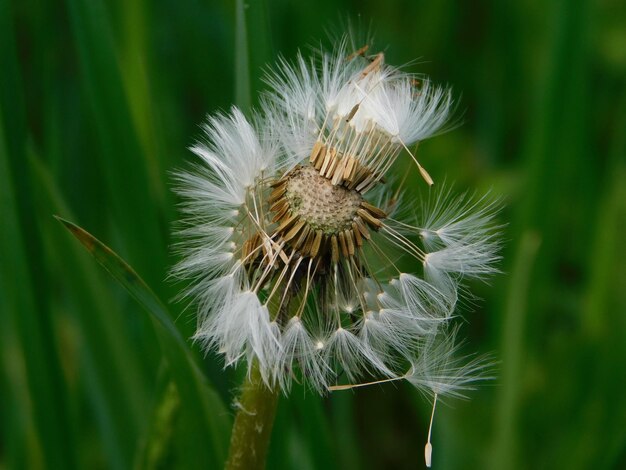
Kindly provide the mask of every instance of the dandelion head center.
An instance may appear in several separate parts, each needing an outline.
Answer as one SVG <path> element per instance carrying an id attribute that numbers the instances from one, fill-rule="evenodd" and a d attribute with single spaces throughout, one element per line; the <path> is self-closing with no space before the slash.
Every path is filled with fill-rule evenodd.
<path id="1" fill-rule="evenodd" d="M 275 240 L 290 247 L 301 255 L 314 258 L 329 255 L 330 262 L 337 262 L 340 257 L 352 257 L 362 245 L 364 239 L 370 239 L 370 229 L 377 230 L 382 226 L 381 220 L 386 217 L 385 212 L 368 203 L 359 191 L 341 185 L 333 184 L 332 180 L 324 176 L 314 167 L 305 165 L 296 167 L 272 184 L 273 189 L 269 197 L 270 210 L 273 214 L 272 220 L 277 224 L 275 230 Z"/>
<path id="2" fill-rule="evenodd" d="M 351 228 L 352 222 L 363 200 L 362 196 L 357 191 L 347 189 L 342 186 L 333 185 L 330 180 L 322 176 L 313 168 L 308 166 L 298 168 L 289 176 L 285 195 L 292 213 L 307 223 L 310 228 L 322 230 L 323 234 L 337 234 L 341 231 Z"/>

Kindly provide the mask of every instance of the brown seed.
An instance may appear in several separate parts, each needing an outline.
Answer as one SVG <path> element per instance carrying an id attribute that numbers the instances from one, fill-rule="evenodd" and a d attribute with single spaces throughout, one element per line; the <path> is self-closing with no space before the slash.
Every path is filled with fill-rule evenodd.
<path id="1" fill-rule="evenodd" d="M 341 251 L 344 257 L 348 257 L 348 250 L 345 238 L 345 236 L 344 232 L 339 232 L 338 237 L 341 249 Z"/>
<path id="2" fill-rule="evenodd" d="M 326 156 L 328 152 L 327 147 L 323 146 L 320 151 L 315 162 L 314 167 L 316 170 L 320 170 L 326 158 Z"/>
<path id="3" fill-rule="evenodd" d="M 364 68 L 361 74 L 361 78 L 366 76 L 371 72 L 375 70 L 379 69 L 384 59 L 384 54 L 381 52 L 376 55 L 372 61 L 368 66 Z"/>
<path id="4" fill-rule="evenodd" d="M 379 219 L 385 218 L 388 216 L 387 215 L 384 211 L 377 207 L 371 204 L 366 201 L 362 201 L 361 204 L 362 207 L 369 212 L 374 216 Z"/>
<path id="5" fill-rule="evenodd" d="M 324 159 L 320 169 L 320 174 L 323 176 L 325 173 L 326 169 L 330 163 L 330 161 L 334 158 L 334 154 L 335 152 L 333 148 L 331 148 L 326 151 Z"/>
<path id="6" fill-rule="evenodd" d="M 355 173 L 353 177 L 353 181 L 352 188 L 357 188 L 355 189 L 359 190 L 359 188 L 363 182 L 369 175 L 371 173 L 367 168 L 362 165 L 358 164 Z"/>
<path id="7" fill-rule="evenodd" d="M 298 249 L 305 241 L 311 232 L 310 226 L 306 225 L 305 225 L 301 232 L 301 233 L 299 237 L 293 245 L 294 249 Z"/>
<path id="8" fill-rule="evenodd" d="M 283 219 L 283 218 L 289 209 L 289 205 L 283 202 L 283 204 L 275 209 L 273 207 L 271 210 L 276 213 L 272 219 L 273 222 L 278 222 Z"/>
<path id="9" fill-rule="evenodd" d="M 382 222 L 378 219 L 374 217 L 371 213 L 365 210 L 360 208 L 361 209 L 357 209 L 357 215 L 359 216 L 373 228 L 377 230 L 378 229 L 382 226 Z"/>
<path id="10" fill-rule="evenodd" d="M 286 181 L 285 183 L 274 188 L 271 193 L 268 199 L 268 203 L 271 204 L 281 198 L 285 193 L 287 189 L 287 186 Z"/>
<path id="11" fill-rule="evenodd" d="M 349 159 L 348 157 L 344 155 L 334 170 L 332 178 L 332 184 L 336 185 L 341 183 L 343 179 L 343 175 L 347 164 Z"/>
<path id="12" fill-rule="evenodd" d="M 355 221 L 352 224 L 352 231 L 357 246 L 359 246 L 359 247 L 363 245 L 363 242 L 360 231 Z"/>
<path id="13" fill-rule="evenodd" d="M 318 252 L 319 252 L 322 239 L 323 233 L 320 229 L 315 232 L 315 237 L 312 244 L 310 252 L 311 256 L 312 257 L 313 257 L 317 256 Z"/>
<path id="14" fill-rule="evenodd" d="M 418 166 L 421 175 L 430 187 L 431 186 L 435 183 L 434 182 L 428 172 L 420 165 Z"/>
<path id="15" fill-rule="evenodd" d="M 369 45 L 364 45 L 364 46 L 353 52 L 353 53 L 346 57 L 345 61 L 349 61 L 358 56 L 362 56 L 369 49 Z"/>
<path id="16" fill-rule="evenodd" d="M 351 110 L 345 120 L 346 122 L 350 122 L 350 121 L 354 116 L 358 110 L 360 105 L 360 103 L 357 103 Z"/>
<path id="17" fill-rule="evenodd" d="M 294 214 L 290 214 L 279 226 L 275 231 L 279 233 L 284 231 L 289 228 L 289 227 L 299 219 L 299 216 L 298 216 Z"/>
<path id="18" fill-rule="evenodd" d="M 346 180 L 351 181 L 352 178 L 351 178 L 353 170 L 355 166 L 356 161 L 354 157 L 350 156 L 348 157 L 347 158 L 347 162 L 344 171 L 343 175 L 343 179 Z"/>
<path id="19" fill-rule="evenodd" d="M 356 190 L 360 192 L 362 191 L 371 184 L 374 179 L 374 176 L 372 172 L 368 171 L 366 175 L 363 176 L 360 183 L 356 186 Z"/>
<path id="20" fill-rule="evenodd" d="M 243 243 L 242 250 L 242 259 L 247 259 L 247 263 L 252 262 L 258 255 L 258 251 L 255 255 L 248 259 L 252 252 L 259 246 L 260 242 L 260 236 L 257 232 L 254 235 Z"/>
<path id="21" fill-rule="evenodd" d="M 351 256 L 355 254 L 355 248 L 353 236 L 353 231 L 347 228 L 344 232 L 344 237 L 346 241 L 349 256 L 350 255 Z"/>
<path id="22" fill-rule="evenodd" d="M 331 237 L 331 259 L 333 263 L 337 263 L 339 259 L 339 248 L 338 243 L 337 236 L 333 234 Z"/>
<path id="23" fill-rule="evenodd" d="M 301 253 L 305 256 L 310 255 L 313 244 L 313 242 L 315 238 L 315 231 L 312 229 L 310 229 L 303 246 L 301 250 Z"/>
<path id="24" fill-rule="evenodd" d="M 335 148 L 330 148 L 327 152 L 328 159 L 325 159 L 324 165 L 322 167 L 320 174 L 324 176 L 325 174 L 331 166 L 332 165 L 336 163 L 335 161 L 337 156 L 337 152 Z"/>
<path id="25" fill-rule="evenodd" d="M 272 203 L 271 205 L 270 203 L 270 209 L 272 212 L 276 212 L 281 209 L 284 205 L 288 205 L 288 201 L 284 198 L 280 198 Z"/>
<path id="26" fill-rule="evenodd" d="M 337 167 L 340 163 L 340 159 L 338 154 L 335 154 L 335 158 L 333 158 L 333 159 L 327 170 L 326 175 L 327 179 L 332 179 L 332 177 Z"/>
<path id="27" fill-rule="evenodd" d="M 299 220 L 289 231 L 286 235 L 283 236 L 283 240 L 286 242 L 292 239 L 297 235 L 299 234 L 299 233 L 305 225 L 307 223 L 303 220 Z"/>
<path id="28" fill-rule="evenodd" d="M 368 240 L 372 237 L 371 236 L 363 221 L 360 217 L 356 217 L 354 220 L 358 230 L 363 237 L 364 238 Z"/>
<path id="29" fill-rule="evenodd" d="M 286 182 L 287 181 L 283 178 L 279 178 L 279 179 L 274 180 L 270 185 L 271 188 L 275 188 Z"/>
<path id="30" fill-rule="evenodd" d="M 316 141 L 312 149 L 310 156 L 310 162 L 313 163 L 315 162 L 323 146 L 322 142 L 318 140 L 319 141 Z"/>

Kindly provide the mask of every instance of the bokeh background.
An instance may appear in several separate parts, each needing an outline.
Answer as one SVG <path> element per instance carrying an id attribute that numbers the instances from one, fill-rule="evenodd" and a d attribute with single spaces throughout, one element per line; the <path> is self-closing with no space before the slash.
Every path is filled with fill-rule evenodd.
<path id="1" fill-rule="evenodd" d="M 492 353 L 499 362 L 497 381 L 472 393 L 470 402 L 452 401 L 438 408 L 433 433 L 434 468 L 547 469 L 626 468 L 626 8 L 624 0 L 424 1 L 286 1 L 114 0 L 0 1 L 0 468 L 218 468 L 225 455 L 232 400 L 242 371 L 223 371 L 220 359 L 187 342 L 208 381 L 198 389 L 215 392 L 209 405 L 186 399 L 171 381 L 172 370 L 149 316 L 96 263 L 51 215 L 58 214 L 89 230 L 128 261 L 166 304 L 184 339 L 194 333 L 193 311 L 171 300 L 182 287 L 164 280 L 172 263 L 170 228 L 177 215 L 169 172 L 191 161 L 188 149 L 205 115 L 238 104 L 245 108 L 256 103 L 264 65 L 343 32 L 346 19 L 372 30 L 389 63 L 402 64 L 454 89 L 462 126 L 420 145 L 420 158 L 436 181 L 455 182 L 457 190 L 491 191 L 505 200 L 500 222 L 505 223 L 502 276 L 471 287 L 483 300 L 464 307 L 460 313 L 466 352 Z M 280 404 L 267 466 L 272 469 L 353 469 L 422 468 L 430 405 L 408 386 L 398 384 L 335 393 L 323 399 L 298 388 Z M 413 169 L 411 187 L 423 185 Z"/>

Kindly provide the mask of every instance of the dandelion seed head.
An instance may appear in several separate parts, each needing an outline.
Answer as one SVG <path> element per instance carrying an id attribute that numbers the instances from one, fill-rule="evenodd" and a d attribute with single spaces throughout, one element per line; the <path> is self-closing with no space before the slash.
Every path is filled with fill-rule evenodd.
<path id="1" fill-rule="evenodd" d="M 307 59 L 300 53 L 292 63 L 282 58 L 266 78 L 269 88 L 261 100 L 261 109 L 248 120 L 238 109 L 208 118 L 200 141 L 190 148 L 200 162 L 190 170 L 177 175 L 177 189 L 183 199 L 179 251 L 184 259 L 173 269 L 173 276 L 192 280 L 183 297 L 195 299 L 198 323 L 194 340 L 223 355 L 226 366 L 257 361 L 264 382 L 287 393 L 295 379 L 324 394 L 334 382 L 345 380 L 355 384 L 364 376 L 379 376 L 386 380 L 404 380 L 433 393 L 456 397 L 479 367 L 464 368 L 452 360 L 453 345 L 435 346 L 434 338 L 445 337 L 464 277 L 486 277 L 494 272 L 498 256 L 493 220 L 497 207 L 486 199 L 454 196 L 442 190 L 433 200 L 404 204 L 400 188 L 393 188 L 393 163 L 399 158 L 412 158 L 422 176 L 428 174 L 406 147 L 445 130 L 452 105 L 451 91 L 386 64 L 384 55 L 362 48 L 354 54 L 344 39 L 335 49 Z"/>

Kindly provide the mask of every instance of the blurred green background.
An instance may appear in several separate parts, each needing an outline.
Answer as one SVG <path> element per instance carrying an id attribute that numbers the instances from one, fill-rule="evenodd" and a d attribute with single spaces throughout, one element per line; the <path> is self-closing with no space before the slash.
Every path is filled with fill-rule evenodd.
<path id="1" fill-rule="evenodd" d="M 623 0 L 519 1 L 255 1 L 141 0 L 0 1 L 0 468 L 217 468 L 225 455 L 232 398 L 242 372 L 222 370 L 220 358 L 203 355 L 187 340 L 209 383 L 181 368 L 145 312 L 96 263 L 51 215 L 57 213 L 87 229 L 127 259 L 166 304 L 184 339 L 194 332 L 193 310 L 171 300 L 182 287 L 163 280 L 175 259 L 169 252 L 171 222 L 178 217 L 169 174 L 191 160 L 189 150 L 205 115 L 237 103 L 245 107 L 256 102 L 264 64 L 343 32 L 341 22 L 347 18 L 370 26 L 389 63 L 406 66 L 454 88 L 463 125 L 420 146 L 420 158 L 436 181 L 455 181 L 457 190 L 491 191 L 505 199 L 501 222 L 506 223 L 503 273 L 490 283 L 471 286 L 483 300 L 464 307 L 461 313 L 468 351 L 492 352 L 499 362 L 497 381 L 471 394 L 472 400 L 438 407 L 433 432 L 434 468 L 549 469 L 626 468 L 626 45 L 626 5 Z M 430 405 L 407 385 L 390 385 L 335 393 L 323 400 L 299 388 L 280 403 L 267 468 L 278 469 L 422 468 Z M 411 186 L 422 186 L 416 171 Z M 192 399 L 197 392 L 211 401 Z"/>

